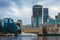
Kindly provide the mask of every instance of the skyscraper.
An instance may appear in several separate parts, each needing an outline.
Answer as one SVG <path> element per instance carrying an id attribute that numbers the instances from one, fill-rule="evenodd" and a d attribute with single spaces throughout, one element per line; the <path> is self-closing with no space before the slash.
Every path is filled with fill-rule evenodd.
<path id="1" fill-rule="evenodd" d="M 42 5 L 34 5 L 33 8 L 33 14 L 32 19 L 33 19 L 32 23 L 33 27 L 39 27 L 40 25 L 40 23 L 41 25 L 43 20 L 42 19 Z"/>
<path id="2" fill-rule="evenodd" d="M 47 23 L 48 15 L 48 8 L 43 8 L 43 23 Z"/>
<path id="3" fill-rule="evenodd" d="M 33 8 L 33 16 L 36 17 L 42 17 L 42 5 L 34 5 Z"/>
<path id="4" fill-rule="evenodd" d="M 41 24 L 46 23 L 47 23 L 48 15 L 49 17 L 48 12 L 48 8 L 43 8 L 42 5 L 34 5 L 33 8 L 33 14 L 31 18 L 32 20 L 31 21 L 32 27 L 39 27 Z"/>

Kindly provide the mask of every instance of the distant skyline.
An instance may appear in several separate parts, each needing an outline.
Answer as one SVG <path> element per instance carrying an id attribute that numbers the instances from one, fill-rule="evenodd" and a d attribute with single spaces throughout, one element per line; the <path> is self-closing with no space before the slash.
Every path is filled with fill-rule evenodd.
<path id="1" fill-rule="evenodd" d="M 55 16 L 56 15 L 60 12 L 60 0 L 0 0 L 0 17 L 1 19 L 6 17 L 9 18 L 7 17 L 14 19 L 14 21 L 19 20 L 17 19 L 21 19 L 23 23 L 23 25 L 30 24 L 31 24 L 31 17 L 33 13 L 32 14 L 32 9 L 33 5 L 42 5 L 44 7 L 49 8 L 49 14 L 53 19 Z"/>

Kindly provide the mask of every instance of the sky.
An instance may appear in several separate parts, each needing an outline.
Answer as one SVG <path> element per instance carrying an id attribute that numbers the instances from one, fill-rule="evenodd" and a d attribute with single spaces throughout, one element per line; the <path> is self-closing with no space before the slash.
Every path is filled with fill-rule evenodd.
<path id="1" fill-rule="evenodd" d="M 1 19 L 6 18 L 11 18 L 15 21 L 19 20 L 18 19 L 22 20 L 23 24 L 23 25 L 30 24 L 31 24 L 31 17 L 33 13 L 32 14 L 32 9 L 33 5 L 43 5 L 44 8 L 48 8 L 49 10 L 49 14 L 53 19 L 55 16 L 56 15 L 60 12 L 60 0 L 0 0 L 0 17 Z"/>

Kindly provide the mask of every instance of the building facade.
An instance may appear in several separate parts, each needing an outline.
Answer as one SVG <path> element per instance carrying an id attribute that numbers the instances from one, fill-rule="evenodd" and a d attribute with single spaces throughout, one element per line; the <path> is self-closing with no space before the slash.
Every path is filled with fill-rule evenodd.
<path id="1" fill-rule="evenodd" d="M 48 15 L 48 8 L 43 8 L 43 23 L 47 23 Z"/>
<path id="2" fill-rule="evenodd" d="M 55 20 L 56 18 L 55 23 L 56 24 L 60 24 L 60 13 L 57 14 L 59 15 L 55 16 Z"/>
<path id="3" fill-rule="evenodd" d="M 49 18 L 47 22 L 48 24 L 53 25 L 55 24 L 55 19 L 54 19 L 50 17 Z"/>
<path id="4" fill-rule="evenodd" d="M 43 20 L 42 19 L 42 5 L 35 5 L 33 6 L 33 10 L 32 21 L 32 26 L 35 27 L 39 27 L 40 25 L 40 23 L 41 25 Z"/>
<path id="5" fill-rule="evenodd" d="M 34 5 L 33 8 L 33 14 L 31 18 L 32 19 L 31 22 L 33 27 L 39 27 L 41 24 L 46 23 L 47 23 L 48 15 L 48 8 L 43 8 L 42 5 Z"/>

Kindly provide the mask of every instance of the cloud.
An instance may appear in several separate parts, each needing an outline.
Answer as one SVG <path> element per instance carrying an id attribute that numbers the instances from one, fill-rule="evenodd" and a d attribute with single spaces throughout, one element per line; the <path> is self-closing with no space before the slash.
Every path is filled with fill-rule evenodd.
<path id="1" fill-rule="evenodd" d="M 49 9 L 49 14 L 51 17 L 55 19 L 55 15 L 57 15 L 60 11 L 60 1 L 58 0 L 44 0 L 43 3 L 43 5 L 44 7 Z"/>
<path id="2" fill-rule="evenodd" d="M 60 11 L 60 7 L 53 7 L 53 6 L 49 8 L 51 11 Z"/>
<path id="3" fill-rule="evenodd" d="M 32 9 L 33 5 L 39 4 L 40 6 L 42 3 L 43 7 L 45 7 L 49 8 L 49 15 L 54 18 L 55 14 L 56 16 L 59 11 L 60 13 L 59 9 L 60 11 L 60 7 L 59 4 L 60 6 L 60 1 L 58 0 L 0 0 L 0 18 L 4 18 L 7 17 L 11 18 L 15 20 L 21 19 L 23 22 L 23 24 L 27 24 L 31 23 L 31 16 L 33 13 L 32 14 Z M 52 14 L 53 14 L 53 15 L 52 16 Z"/>
<path id="4" fill-rule="evenodd" d="M 60 11 L 60 7 L 55 6 L 51 6 L 50 8 L 49 6 L 49 15 L 53 18 L 55 19 L 55 17 Z"/>
<path id="5" fill-rule="evenodd" d="M 43 1 L 40 1 L 36 3 L 39 5 L 43 5 L 44 4 Z"/>
<path id="6" fill-rule="evenodd" d="M 0 0 L 0 8 L 6 8 L 10 6 L 10 1 L 6 0 Z"/>
<path id="7" fill-rule="evenodd" d="M 21 5 L 17 6 L 15 2 L 11 2 L 9 7 L 8 8 L 4 8 L 4 10 L 2 7 L 2 11 L 0 8 L 1 11 L 0 12 L 2 16 L 0 16 L 2 18 L 7 18 L 5 17 L 10 18 L 11 18 L 15 20 L 15 21 L 19 19 L 21 19 L 23 22 L 23 24 L 27 24 L 30 23 L 31 20 L 30 17 L 32 13 L 32 8 L 27 5 L 22 5 L 24 6 L 20 8 L 19 6 Z M 27 18 L 27 22 L 26 20 Z M 4 16 L 4 14 L 5 14 L 5 15 Z"/>

